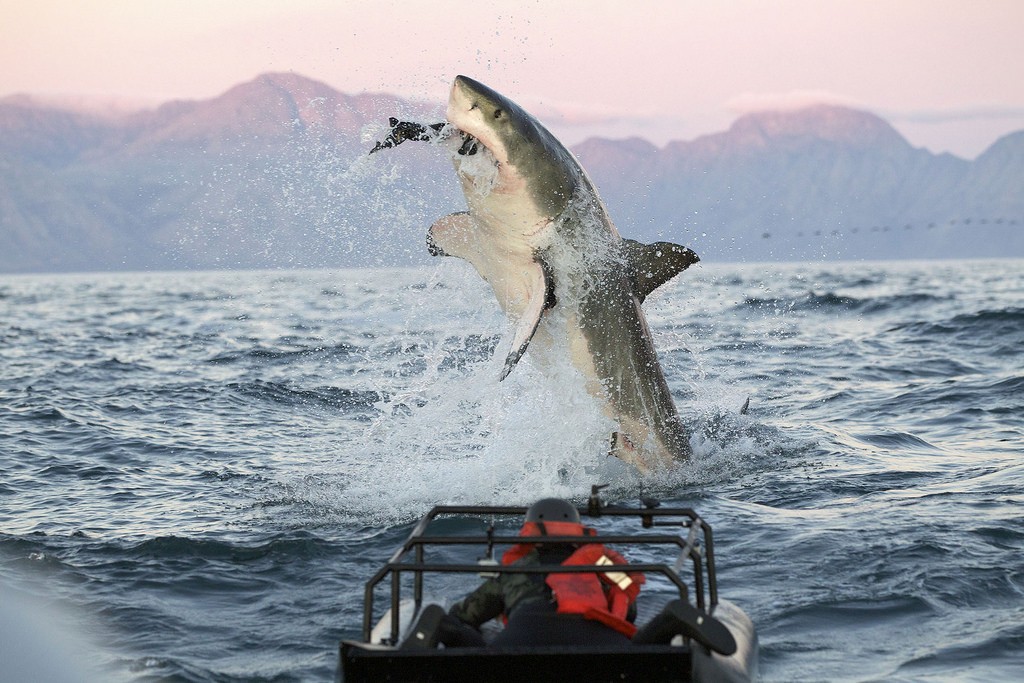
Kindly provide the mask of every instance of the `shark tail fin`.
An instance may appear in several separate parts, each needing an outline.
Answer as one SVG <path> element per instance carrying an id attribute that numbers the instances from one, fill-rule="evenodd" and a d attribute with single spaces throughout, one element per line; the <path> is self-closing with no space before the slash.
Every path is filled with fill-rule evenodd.
<path id="1" fill-rule="evenodd" d="M 700 260 L 696 253 L 686 247 L 667 242 L 660 242 L 645 244 L 629 239 L 623 239 L 623 252 L 627 274 L 633 286 L 634 292 L 642 303 L 650 293 L 679 273 Z"/>

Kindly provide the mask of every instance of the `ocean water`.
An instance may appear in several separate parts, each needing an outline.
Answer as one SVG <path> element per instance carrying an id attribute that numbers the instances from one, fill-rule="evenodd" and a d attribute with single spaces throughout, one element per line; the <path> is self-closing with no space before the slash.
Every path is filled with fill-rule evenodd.
<path id="1" fill-rule="evenodd" d="M 1024 261 L 742 265 L 700 265 L 658 291 L 645 305 L 665 371 L 683 418 L 694 430 L 694 459 L 654 478 L 639 478 L 602 453 L 610 427 L 567 365 L 542 375 L 527 358 L 499 385 L 493 350 L 508 330 L 492 296 L 466 264 L 445 259 L 429 269 L 0 276 L 0 641 L 5 642 L 0 680 L 25 680 L 13 664 L 64 667 L 67 680 L 200 681 L 315 681 L 335 676 L 337 641 L 359 634 L 363 584 L 431 505 L 439 503 L 526 503 L 551 494 L 582 500 L 592 483 L 610 483 L 607 498 L 628 503 L 642 494 L 698 509 L 714 527 L 721 594 L 746 609 L 759 629 L 763 681 L 1018 681 L 1024 668 Z"/>

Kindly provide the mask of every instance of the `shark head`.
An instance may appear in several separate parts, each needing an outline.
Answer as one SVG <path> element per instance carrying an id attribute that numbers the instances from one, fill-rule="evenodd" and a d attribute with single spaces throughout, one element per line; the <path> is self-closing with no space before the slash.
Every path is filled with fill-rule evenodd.
<path id="1" fill-rule="evenodd" d="M 553 217 L 561 213 L 581 180 L 582 171 L 571 153 L 533 117 L 513 101 L 474 79 L 460 75 L 453 81 L 447 111 L 447 119 L 449 123 L 487 149 L 496 161 L 498 178 L 494 190 L 501 194 L 527 193 L 540 214 Z M 459 153 L 473 153 L 474 147 L 464 144 Z"/>

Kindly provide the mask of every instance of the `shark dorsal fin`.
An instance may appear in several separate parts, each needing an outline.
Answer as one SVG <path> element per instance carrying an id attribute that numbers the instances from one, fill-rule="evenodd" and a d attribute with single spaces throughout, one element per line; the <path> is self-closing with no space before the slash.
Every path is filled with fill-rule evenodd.
<path id="1" fill-rule="evenodd" d="M 699 257 L 689 248 L 667 242 L 658 242 L 646 245 L 630 239 L 623 239 L 623 250 L 627 273 L 632 283 L 634 292 L 642 303 L 651 292 L 691 265 L 699 261 Z"/>

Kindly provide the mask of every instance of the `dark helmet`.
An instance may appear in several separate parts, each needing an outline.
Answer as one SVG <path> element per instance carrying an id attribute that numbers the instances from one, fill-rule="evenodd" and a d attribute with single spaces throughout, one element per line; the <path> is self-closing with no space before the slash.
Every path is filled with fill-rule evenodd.
<path id="1" fill-rule="evenodd" d="M 555 498 L 545 498 L 536 502 L 527 510 L 525 521 L 530 522 L 565 522 L 580 523 L 580 517 L 577 509 L 566 500 Z"/>

